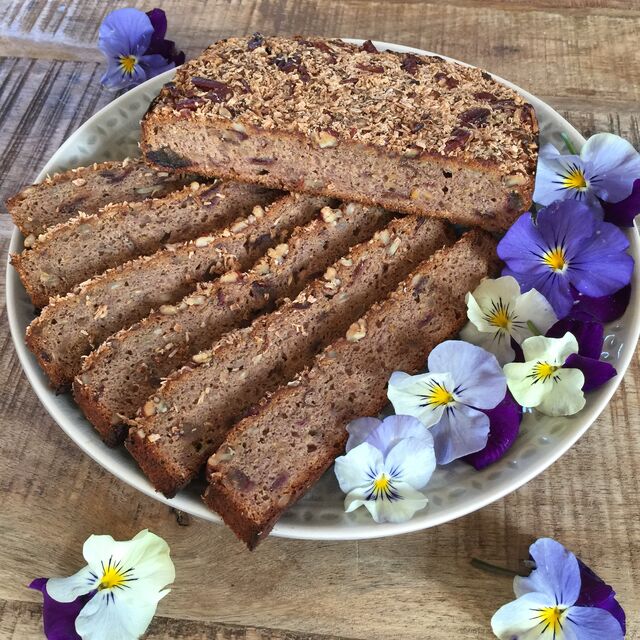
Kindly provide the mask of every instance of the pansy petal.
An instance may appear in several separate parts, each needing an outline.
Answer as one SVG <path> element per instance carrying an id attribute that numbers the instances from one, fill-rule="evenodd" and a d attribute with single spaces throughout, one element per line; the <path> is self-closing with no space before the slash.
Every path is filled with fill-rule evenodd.
<path id="1" fill-rule="evenodd" d="M 563 365 L 570 354 L 578 353 L 579 347 L 576 338 L 570 333 L 566 332 L 561 338 L 550 338 L 543 336 L 536 336 L 529 338 L 522 344 L 523 352 L 526 361 L 534 361 L 541 360 L 552 364 Z"/>
<path id="2" fill-rule="evenodd" d="M 508 264 L 511 270 L 518 273 L 542 273 L 548 270 L 541 261 L 537 252 L 533 252 L 532 249 L 543 245 L 544 241 L 538 228 L 534 223 L 532 215 L 527 211 L 515 221 L 497 245 L 497 252 L 499 257 Z M 514 276 L 519 282 L 519 278 Z"/>
<path id="3" fill-rule="evenodd" d="M 99 48 L 113 56 L 142 55 L 149 45 L 153 31 L 153 27 L 149 18 L 144 12 L 133 8 L 122 8 L 110 12 L 103 21 L 99 29 Z"/>
<path id="4" fill-rule="evenodd" d="M 85 566 L 73 575 L 65 578 L 49 578 L 47 585 L 47 591 L 52 598 L 59 602 L 68 603 L 72 602 L 78 597 L 94 590 L 99 582 L 98 573 L 94 572 L 89 566 Z"/>
<path id="5" fill-rule="evenodd" d="M 520 408 L 508 392 L 503 401 L 494 408 L 485 411 L 490 423 L 488 440 L 484 448 L 463 458 L 464 461 L 470 464 L 477 470 L 483 469 L 503 457 L 513 444 L 518 436 L 522 415 Z"/>
<path id="6" fill-rule="evenodd" d="M 560 338 L 568 332 L 575 336 L 578 344 L 578 354 L 586 357 L 599 359 L 602 353 L 604 337 L 604 329 L 601 323 L 590 321 L 580 321 L 569 317 L 559 321 L 546 331 L 546 337 Z"/>
<path id="7" fill-rule="evenodd" d="M 580 572 L 577 557 L 557 541 L 550 538 L 539 538 L 529 548 L 529 552 L 535 563 L 536 567 L 529 576 L 525 577 L 518 576 L 514 578 L 514 591 L 517 597 L 532 593 L 544 593 L 554 604 L 570 606 L 574 604 L 578 598 L 580 590 Z"/>
<path id="8" fill-rule="evenodd" d="M 346 455 L 338 457 L 335 462 L 334 467 L 335 474 L 341 489 L 345 494 L 357 488 L 361 488 L 367 486 L 378 471 L 382 469 L 383 461 L 383 453 L 366 441 L 350 450 Z"/>
<path id="9" fill-rule="evenodd" d="M 489 432 L 489 418 L 485 413 L 464 405 L 457 405 L 456 407 L 445 412 L 441 420 L 431 431 L 433 436 L 437 463 L 441 465 L 447 464 L 454 460 L 483 449 L 486 445 Z"/>
<path id="10" fill-rule="evenodd" d="M 624 637 L 624 633 L 619 623 L 616 619 L 610 612 L 603 609 L 592 607 L 581 607 L 573 606 L 569 611 L 565 619 L 565 633 L 569 639 L 572 633 L 575 640 L 622 640 Z"/>
<path id="11" fill-rule="evenodd" d="M 428 446 L 432 446 L 432 437 L 427 428 L 415 417 L 407 415 L 394 415 L 386 417 L 379 426 L 373 431 L 369 435 L 366 440 L 375 447 L 382 451 L 385 456 L 399 441 L 408 438 L 412 438 L 425 441 Z"/>
<path id="12" fill-rule="evenodd" d="M 633 183 L 631 195 L 616 203 L 604 202 L 602 204 L 605 213 L 604 220 L 618 226 L 627 227 L 633 227 L 635 218 L 640 212 L 640 179 L 636 179 Z"/>
<path id="13" fill-rule="evenodd" d="M 376 418 L 368 417 L 361 417 L 350 422 L 346 428 L 349 435 L 345 450 L 347 452 L 366 441 L 372 432 L 378 428 L 382 423 L 382 421 Z"/>
<path id="14" fill-rule="evenodd" d="M 607 323 L 618 319 L 624 314 L 630 302 L 631 290 L 631 285 L 627 285 L 618 291 L 608 296 L 596 297 L 590 297 L 580 293 L 574 288 L 572 288 L 572 294 L 574 298 L 574 303 L 569 315 L 569 317 L 581 320 L 585 320 L 594 319 L 600 322 Z"/>
<path id="15" fill-rule="evenodd" d="M 387 473 L 395 480 L 408 484 L 415 489 L 420 489 L 426 486 L 436 467 L 436 462 L 433 438 L 430 431 L 421 426 L 428 438 L 422 437 L 418 438 L 408 437 L 398 442 L 391 449 L 384 460 L 384 467 Z"/>
<path id="16" fill-rule="evenodd" d="M 46 589 L 46 585 L 48 581 L 45 577 L 32 581 L 29 588 L 41 591 L 43 596 L 43 625 L 45 637 L 49 640 L 81 640 L 75 629 L 75 621 L 79 613 L 88 601 L 93 596 L 93 592 L 80 596 L 71 602 L 65 603 L 55 601 L 49 594 Z"/>
<path id="17" fill-rule="evenodd" d="M 516 321 L 511 332 L 512 337 L 519 343 L 522 343 L 524 339 L 533 335 L 531 329 L 529 322 L 542 334 L 545 334 L 552 325 L 557 322 L 557 317 L 551 305 L 548 301 L 540 292 L 534 288 L 519 296 L 515 301 L 514 310 Z"/>
<path id="18" fill-rule="evenodd" d="M 145 76 L 142 81 L 145 79 L 151 78 L 156 76 L 175 67 L 174 62 L 169 62 L 162 56 L 158 54 L 154 54 L 148 55 L 141 56 L 139 61 L 140 65 L 144 71 Z"/>
<path id="19" fill-rule="evenodd" d="M 535 381 L 534 377 L 536 361 L 507 363 L 503 369 L 505 374 L 508 388 L 510 392 L 518 404 L 524 407 L 537 407 L 542 401 L 546 394 L 552 390 L 552 380 Z"/>
<path id="20" fill-rule="evenodd" d="M 514 360 L 515 354 L 512 344 L 511 337 L 509 334 L 498 329 L 491 333 L 479 331 L 472 322 L 468 322 L 460 332 L 460 338 L 464 341 L 480 347 L 493 354 L 501 365 Z"/>
<path id="21" fill-rule="evenodd" d="M 432 385 L 439 385 L 453 392 L 454 384 L 452 376 L 447 373 L 430 373 L 411 376 L 403 372 L 394 372 L 389 381 L 387 395 L 394 408 L 396 414 L 412 416 L 421 421 L 428 429 L 439 421 L 444 411 L 444 405 L 427 402 Z"/>
<path id="22" fill-rule="evenodd" d="M 431 351 L 428 358 L 428 367 L 430 372 L 448 372 L 451 376 L 455 385 L 454 394 L 463 403 L 481 409 L 487 409 L 495 407 L 504 397 L 506 389 L 506 382 L 500 366 L 494 355 L 479 347 L 459 340 L 449 340 L 440 344 Z"/>
<path id="23" fill-rule="evenodd" d="M 598 218 L 586 204 L 573 200 L 567 200 L 553 203 L 538 212 L 536 219 L 536 226 L 543 241 L 543 247 L 552 248 L 564 242 L 568 244 L 569 258 L 572 254 L 571 245 L 579 244 L 583 241 L 592 237 L 599 222 Z"/>
<path id="24" fill-rule="evenodd" d="M 493 616 L 491 620 L 492 632 L 501 640 L 531 640 L 535 639 L 546 640 L 552 640 L 552 635 L 547 636 L 540 634 L 544 627 L 537 613 L 542 609 L 555 606 L 555 601 L 546 593 L 531 592 L 520 597 L 516 600 L 502 606 Z"/>
<path id="25" fill-rule="evenodd" d="M 76 630 L 84 640 L 103 640 L 107 638 L 118 638 L 118 640 L 137 640 L 146 630 L 155 614 L 157 603 L 168 591 L 149 593 L 149 597 L 143 600 L 133 597 L 126 591 L 114 594 L 109 591 L 103 591 L 97 593 L 84 607 L 76 620 Z"/>
<path id="26" fill-rule="evenodd" d="M 103 86 L 111 90 L 117 90 L 130 87 L 132 84 L 130 76 L 123 74 L 120 64 L 116 61 L 109 61 L 107 68 L 100 81 Z"/>
<path id="27" fill-rule="evenodd" d="M 400 497 L 399 499 L 390 500 L 386 499 L 382 500 L 368 500 L 363 504 L 369 511 L 376 522 L 380 523 L 384 522 L 397 523 L 401 523 L 410 520 L 417 511 L 426 507 L 428 503 L 428 499 L 423 494 L 412 487 L 408 484 L 401 482 L 395 482 L 394 488 Z"/>
<path id="28" fill-rule="evenodd" d="M 616 599 L 614 589 L 609 585 L 588 566 L 578 559 L 581 581 L 581 586 L 579 598 L 576 602 L 576 606 L 597 607 L 610 612 L 616 619 L 622 628 L 623 634 L 626 633 L 626 616 L 624 611 Z"/>
<path id="29" fill-rule="evenodd" d="M 551 416 L 566 416 L 573 415 L 582 410 L 586 403 L 586 399 L 582 390 L 585 382 L 585 375 L 578 369 L 561 368 L 556 371 L 554 375 L 553 390 L 545 396 L 537 406 L 537 410 L 546 415 Z"/>
<path id="30" fill-rule="evenodd" d="M 557 200 L 572 196 L 561 184 L 557 184 L 563 171 L 563 167 L 559 160 L 561 154 L 551 143 L 547 143 L 541 147 L 539 154 L 533 198 L 534 202 L 546 206 Z M 575 161 L 580 162 L 580 158 L 574 155 Z"/>
<path id="31" fill-rule="evenodd" d="M 146 14 L 153 28 L 153 39 L 164 39 L 167 31 L 167 20 L 166 13 L 161 8 L 155 8 L 145 13 Z"/>
<path id="32" fill-rule="evenodd" d="M 582 389 L 584 392 L 588 392 L 600 386 L 617 375 L 617 371 L 610 363 L 596 359 L 573 354 L 567 360 L 565 366 L 571 369 L 577 369 L 582 372 L 584 379 L 584 383 Z"/>

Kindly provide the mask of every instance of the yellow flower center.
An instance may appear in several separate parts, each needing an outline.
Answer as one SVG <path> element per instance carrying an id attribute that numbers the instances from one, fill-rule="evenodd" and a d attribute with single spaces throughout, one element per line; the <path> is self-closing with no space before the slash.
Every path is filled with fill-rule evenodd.
<path id="1" fill-rule="evenodd" d="M 542 262 L 554 272 L 561 272 L 565 270 L 569 264 L 563 247 L 555 247 L 542 255 Z"/>
<path id="2" fill-rule="evenodd" d="M 545 626 L 542 632 L 543 634 L 548 630 L 554 634 L 554 637 L 562 631 L 562 623 L 564 616 L 566 610 L 561 609 L 557 606 L 552 607 L 547 607 L 537 610 L 537 616 L 540 620 L 540 624 L 544 624 Z"/>
<path id="3" fill-rule="evenodd" d="M 571 189 L 583 192 L 588 189 L 588 183 L 582 170 L 574 165 L 566 174 L 562 176 L 562 184 L 565 189 Z"/>
<path id="4" fill-rule="evenodd" d="M 442 406 L 446 406 L 454 402 L 454 396 L 445 386 L 439 383 L 432 382 L 425 397 L 428 405 L 432 405 L 437 407 Z"/>
<path id="5" fill-rule="evenodd" d="M 374 480 L 373 485 L 374 492 L 379 493 L 385 493 L 388 491 L 390 484 L 390 477 L 383 473 L 378 477 Z"/>
<path id="6" fill-rule="evenodd" d="M 382 500 L 387 499 L 391 502 L 400 499 L 400 497 L 393 485 L 392 477 L 385 473 L 382 473 L 374 478 L 372 484 L 370 492 L 366 499 L 371 500 Z"/>
<path id="7" fill-rule="evenodd" d="M 131 55 L 126 56 L 120 56 L 119 61 L 120 65 L 122 69 L 125 74 L 132 75 L 134 71 L 136 65 L 138 61 L 137 57 Z"/>
<path id="8" fill-rule="evenodd" d="M 132 569 L 124 570 L 119 562 L 113 564 L 111 557 L 106 566 L 102 564 L 103 572 L 97 587 L 98 591 L 114 589 L 122 589 L 128 587 L 127 583 L 134 578 L 132 576 Z"/>
<path id="9" fill-rule="evenodd" d="M 537 362 L 534 366 L 532 372 L 529 377 L 533 379 L 534 383 L 537 382 L 546 382 L 551 379 L 555 379 L 555 373 L 561 366 L 553 365 L 547 362 Z"/>

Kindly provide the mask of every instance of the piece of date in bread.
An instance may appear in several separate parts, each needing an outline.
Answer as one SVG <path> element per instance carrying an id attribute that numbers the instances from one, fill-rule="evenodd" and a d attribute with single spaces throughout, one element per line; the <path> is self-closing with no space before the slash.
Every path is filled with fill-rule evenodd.
<path id="1" fill-rule="evenodd" d="M 530 207 L 537 156 L 537 121 L 533 107 L 512 90 L 481 70 L 448 62 L 439 57 L 377 51 L 369 41 L 361 47 L 336 40 L 255 36 L 248 38 L 234 38 L 214 43 L 202 55 L 177 69 L 174 81 L 165 86 L 143 119 L 141 145 L 146 159 L 158 167 L 232 178 L 295 191 L 315 193 L 382 206 L 386 209 L 444 217 L 456 223 L 498 231 L 507 229 L 521 212 Z"/>
<path id="2" fill-rule="evenodd" d="M 334 342 L 315 358 L 313 366 L 263 401 L 254 413 L 237 424 L 208 463 L 209 483 L 203 498 L 251 549 L 264 539 L 284 510 L 308 490 L 342 451 L 347 437 L 346 424 L 360 416 L 374 416 L 387 404 L 386 389 L 389 377 L 395 369 L 415 373 L 423 367 L 429 352 L 439 343 L 456 335 L 466 321 L 465 294 L 476 287 L 483 277 L 491 275 L 497 266 L 494 240 L 487 234 L 473 230 L 451 247 L 443 249 L 422 264 L 385 300 L 376 304 L 341 338 Z"/>
<path id="3" fill-rule="evenodd" d="M 16 225 L 26 237 L 24 246 L 34 243 L 37 236 L 50 227 L 66 221 L 81 211 L 90 215 L 111 202 L 132 202 L 166 195 L 192 181 L 192 177 L 175 174 L 149 166 L 142 158 L 127 158 L 122 161 L 108 161 L 53 174 L 40 183 L 27 186 L 7 201 L 6 205 Z"/>
<path id="4" fill-rule="evenodd" d="M 62 390 L 80 370 L 82 359 L 111 335 L 145 317 L 155 308 L 170 317 L 174 310 L 170 303 L 178 301 L 195 287 L 198 282 L 219 276 L 232 269 L 246 270 L 271 247 L 285 240 L 297 226 L 306 224 L 328 201 L 324 198 L 291 194 L 279 199 L 267 207 L 255 206 L 250 214 L 238 219 L 227 229 L 180 244 L 168 246 L 150 256 L 143 256 L 107 271 L 87 281 L 66 295 L 53 298 L 27 329 L 26 341 L 55 389 Z M 130 379 L 116 390 L 120 397 L 127 397 L 126 389 Z"/>
<path id="5" fill-rule="evenodd" d="M 81 373 L 74 382 L 74 397 L 108 445 L 117 443 L 125 419 L 134 417 L 136 411 L 160 385 L 162 379 L 183 365 L 189 363 L 193 354 L 212 345 L 223 333 L 247 324 L 256 314 L 274 306 L 277 300 L 284 296 L 295 296 L 307 282 L 355 243 L 368 238 L 391 218 L 392 214 L 382 209 L 350 204 L 338 209 L 316 208 L 312 218 L 307 216 L 289 237 L 273 248 L 248 272 L 230 271 L 217 280 L 202 285 L 185 299 L 174 305 L 166 305 L 140 322 L 113 336 L 86 360 Z M 300 202 L 323 200 L 313 196 L 287 196 Z"/>
<path id="6" fill-rule="evenodd" d="M 11 261 L 35 307 L 44 307 L 51 297 L 64 294 L 80 283 L 107 270 L 139 256 L 155 253 L 164 244 L 188 240 L 224 227 L 235 219 L 240 213 L 250 211 L 253 206 L 269 204 L 283 193 L 252 185 L 219 181 L 213 184 L 200 184 L 196 182 L 167 196 L 133 203 L 120 203 L 109 205 L 92 215 L 81 214 L 48 230 L 38 238 L 33 247 L 11 257 Z"/>
<path id="7" fill-rule="evenodd" d="M 195 477 L 211 453 L 216 450 L 235 421 L 264 394 L 287 382 L 310 362 L 316 353 L 339 336 L 376 301 L 387 294 L 424 259 L 452 240 L 452 234 L 441 221 L 418 216 L 411 216 L 395 220 L 368 241 L 357 245 L 325 271 L 324 275 L 308 285 L 295 300 L 287 301 L 276 311 L 256 319 L 251 326 L 228 333 L 210 349 L 193 356 L 200 365 L 175 372 L 150 398 L 130 435 L 127 446 L 156 488 L 170 497 Z"/>

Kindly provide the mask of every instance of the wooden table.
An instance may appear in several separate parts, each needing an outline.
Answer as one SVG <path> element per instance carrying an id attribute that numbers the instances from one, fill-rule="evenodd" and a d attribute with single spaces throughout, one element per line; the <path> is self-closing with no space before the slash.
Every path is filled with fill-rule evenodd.
<path id="1" fill-rule="evenodd" d="M 2 489 L 0 536 L 0 638 L 24 639 L 41 637 L 40 597 L 24 587 L 35 576 L 68 575 L 81 566 L 81 543 L 94 531 L 127 538 L 146 526 L 168 540 L 178 573 L 171 595 L 162 601 L 148 638 L 205 638 L 288 639 L 335 638 L 443 640 L 492 637 L 489 624 L 492 613 L 512 596 L 510 580 L 478 571 L 468 564 L 472 556 L 515 568 L 535 536 L 551 535 L 567 544 L 615 585 L 629 617 L 629 638 L 640 638 L 640 369 L 637 356 L 608 409 L 574 448 L 546 472 L 510 496 L 474 514 L 431 530 L 394 539 L 358 542 L 312 542 L 271 539 L 251 555 L 223 528 L 179 516 L 163 505 L 134 491 L 82 454 L 46 414 L 21 371 L 9 335 L 6 312 L 3 304 L 0 320 L 0 481 Z M 553 105 L 582 132 L 613 131 L 639 145 L 640 63 L 640 3 L 632 0 L 455 0 L 423 2 L 416 0 L 171 0 L 160 3 L 169 16 L 169 34 L 192 56 L 218 37 L 255 32 L 364 37 L 428 48 L 486 68 L 523 86 Z M 104 63 L 95 47 L 99 23 L 110 9 L 133 4 L 148 11 L 154 3 L 87 0 L 0 0 L 0 167 L 2 200 L 33 178 L 47 159 L 73 130 L 113 97 L 98 86 Z M 0 221 L 0 242 L 4 261 L 12 226 L 4 209 Z"/>

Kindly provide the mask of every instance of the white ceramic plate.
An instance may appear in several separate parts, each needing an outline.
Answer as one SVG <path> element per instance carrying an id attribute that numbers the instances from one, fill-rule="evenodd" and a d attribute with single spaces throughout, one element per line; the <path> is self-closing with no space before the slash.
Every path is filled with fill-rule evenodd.
<path id="1" fill-rule="evenodd" d="M 568 418 L 552 418 L 530 414 L 525 416 L 518 441 L 501 461 L 480 472 L 463 463 L 454 463 L 437 470 L 427 488 L 430 504 L 410 521 L 402 524 L 374 524 L 364 509 L 352 514 L 343 513 L 343 497 L 330 470 L 302 500 L 287 511 L 273 531 L 274 536 L 320 540 L 339 539 L 360 539 L 394 535 L 435 526 L 477 510 L 515 490 L 545 469 L 566 452 L 591 425 L 610 400 L 631 360 L 640 330 L 640 269 L 636 269 L 632 286 L 632 300 L 624 317 L 613 326 L 607 327 L 604 358 L 617 368 L 618 376 L 596 391 L 589 394 L 586 407 L 578 415 Z M 9 266 L 7 272 L 7 306 L 12 335 L 21 363 L 33 388 L 50 415 L 81 449 L 116 476 L 145 494 L 174 507 L 211 522 L 220 522 L 220 518 L 205 507 L 200 498 L 201 486 L 194 485 L 170 500 L 156 492 L 123 448 L 114 450 L 107 448 L 73 402 L 69 394 L 56 396 L 50 389 L 45 377 L 24 344 L 25 329 L 34 317 L 33 308 L 14 270 Z M 50 173 L 107 159 L 118 159 L 138 154 L 139 122 L 151 101 L 172 75 L 171 71 L 149 81 L 116 99 L 81 126 L 56 152 L 40 173 L 38 181 Z M 585 140 L 575 129 L 548 105 L 520 88 L 495 76 L 520 93 L 534 106 L 540 122 L 540 142 L 552 142 L 561 149 L 560 133 L 565 132 L 579 149 Z M 637 230 L 629 231 L 631 253 L 638 264 L 640 257 L 640 244 Z M 376 41 L 377 48 L 425 54 L 430 52 Z M 22 250 L 22 235 L 16 230 L 13 235 L 10 250 L 16 252 Z"/>

